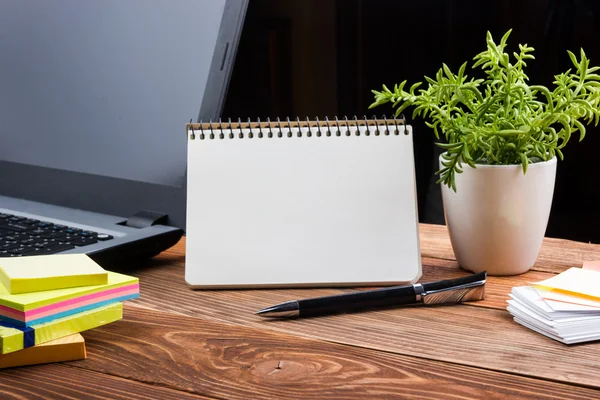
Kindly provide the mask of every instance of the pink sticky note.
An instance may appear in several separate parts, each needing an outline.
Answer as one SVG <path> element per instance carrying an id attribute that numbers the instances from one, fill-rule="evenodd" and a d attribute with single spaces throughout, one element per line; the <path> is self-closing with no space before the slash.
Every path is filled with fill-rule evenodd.
<path id="1" fill-rule="evenodd" d="M 585 269 L 592 270 L 600 272 L 600 261 L 587 261 L 583 263 L 582 268 Z"/>

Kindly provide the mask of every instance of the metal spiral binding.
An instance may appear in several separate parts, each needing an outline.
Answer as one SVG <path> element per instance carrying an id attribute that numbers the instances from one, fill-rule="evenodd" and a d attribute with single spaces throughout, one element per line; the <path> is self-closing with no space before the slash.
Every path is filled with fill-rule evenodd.
<path id="1" fill-rule="evenodd" d="M 284 138 L 284 130 L 287 130 L 286 137 L 291 138 L 295 136 L 299 138 L 316 136 L 316 137 L 347 136 L 371 136 L 371 134 L 389 136 L 393 130 L 393 135 L 400 135 L 400 126 L 406 126 L 406 120 L 404 116 L 388 118 L 384 115 L 378 119 L 374 114 L 370 119 L 365 115 L 361 118 L 355 115 L 349 119 L 346 115 L 341 121 L 337 116 L 332 121 L 327 116 L 323 121 L 317 117 L 313 121 L 307 116 L 305 120 L 301 120 L 297 116 L 293 121 L 288 117 L 283 121 L 278 117 L 275 122 L 268 118 L 264 121 L 257 117 L 254 123 L 249 117 L 245 123 L 239 117 L 235 123 L 230 117 L 225 123 L 219 118 L 215 123 L 211 118 L 207 124 L 201 120 L 197 123 L 190 123 L 186 125 L 186 132 L 189 140 L 240 139 Z M 237 137 L 233 134 L 233 130 L 239 130 Z M 404 129 L 404 134 L 409 135 L 408 130 Z M 361 127 L 367 128 L 361 133 Z M 374 133 L 369 127 L 375 127 Z M 392 130 L 392 126 L 396 128 Z"/>
<path id="2" fill-rule="evenodd" d="M 190 119 L 190 121 L 186 128 L 189 132 L 189 138 L 190 140 L 194 140 L 195 139 L 195 135 L 194 130 L 192 123 L 192 119 Z"/>

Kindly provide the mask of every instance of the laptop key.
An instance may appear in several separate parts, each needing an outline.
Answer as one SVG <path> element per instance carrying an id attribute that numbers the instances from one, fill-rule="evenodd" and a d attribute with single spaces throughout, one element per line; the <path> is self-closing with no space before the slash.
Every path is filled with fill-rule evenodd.
<path id="1" fill-rule="evenodd" d="M 64 232 L 60 231 L 51 231 L 51 232 L 40 235 L 40 237 L 49 239 L 54 238 L 58 238 L 66 236 L 66 235 Z"/>
<path id="2" fill-rule="evenodd" d="M 5 257 L 19 257 L 22 255 L 20 254 L 16 254 L 10 253 L 7 251 L 0 251 L 0 258 Z"/>
<path id="3" fill-rule="evenodd" d="M 1 230 L 2 229 L 9 230 L 15 232 L 24 232 L 32 229 L 32 227 L 28 225 L 24 224 L 21 224 L 17 222 L 5 222 L 0 225 Z"/>
<path id="4" fill-rule="evenodd" d="M 48 254 L 42 250 L 44 249 L 32 248 L 20 253 L 21 256 L 28 256 L 39 255 Z"/>
<path id="5" fill-rule="evenodd" d="M 68 250 L 76 248 L 75 246 L 68 244 L 53 243 L 42 247 L 34 246 L 20 253 L 24 256 L 39 255 L 46 255 L 53 254 Z"/>
<path id="6" fill-rule="evenodd" d="M 96 238 L 99 240 L 103 241 L 113 239 L 113 236 L 106 234 L 97 234 Z"/>
<path id="7" fill-rule="evenodd" d="M 72 240 L 70 243 L 76 246 L 84 246 L 96 243 L 99 241 L 93 238 L 80 238 L 78 239 Z"/>
<path id="8" fill-rule="evenodd" d="M 31 249 L 31 247 L 25 247 L 21 245 L 20 245 L 16 248 L 15 248 L 8 250 L 10 253 L 15 254 L 21 254 L 26 251 Z"/>
<path id="9" fill-rule="evenodd" d="M 72 249 L 76 248 L 74 247 L 76 246 L 69 244 L 62 244 L 58 244 L 52 245 L 45 247 L 41 249 L 44 254 L 52 254 Z"/>
<path id="10" fill-rule="evenodd" d="M 66 234 L 65 236 L 60 238 L 61 241 L 69 241 L 76 240 L 82 238 L 80 235 L 76 234 Z"/>
<path id="11" fill-rule="evenodd" d="M 3 239 L 3 240 L 8 241 L 13 241 L 15 242 L 23 238 L 22 237 L 22 236 L 18 234 L 12 233 L 11 231 L 11 235 L 4 236 Z"/>

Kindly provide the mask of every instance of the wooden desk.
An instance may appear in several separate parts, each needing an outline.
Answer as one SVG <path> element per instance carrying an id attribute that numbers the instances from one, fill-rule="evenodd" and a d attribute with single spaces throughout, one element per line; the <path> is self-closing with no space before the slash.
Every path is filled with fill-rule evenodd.
<path id="1" fill-rule="evenodd" d="M 477 398 L 600 398 L 600 343 L 566 346 L 515 324 L 505 309 L 505 301 L 512 287 L 545 278 L 587 260 L 600 259 L 600 246 L 547 238 L 534 270 L 522 276 L 488 278 L 485 301 L 462 305 L 404 308 L 301 320 L 270 321 L 254 316 L 253 312 L 265 306 L 292 299 L 337 293 L 346 289 L 192 291 L 184 283 L 184 242 L 151 261 L 150 266 L 135 273 L 141 280 L 141 298 L 126 304 L 124 320 L 84 333 L 88 348 L 88 360 L 0 371 L 0 398 L 55 398 L 60 396 L 135 399 L 161 398 L 184 399 L 276 399 Z M 424 281 L 464 276 L 454 260 L 445 227 L 421 225 Z"/>

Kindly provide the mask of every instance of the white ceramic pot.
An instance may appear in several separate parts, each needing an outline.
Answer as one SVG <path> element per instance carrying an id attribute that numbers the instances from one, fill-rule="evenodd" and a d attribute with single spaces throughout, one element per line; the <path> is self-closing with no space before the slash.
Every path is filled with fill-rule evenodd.
<path id="1" fill-rule="evenodd" d="M 553 197 L 557 160 L 554 158 L 546 162 L 530 164 L 525 175 L 521 165 L 477 165 L 476 169 L 463 164 L 463 172 L 456 175 L 456 193 L 442 183 L 442 195 L 446 222 L 455 256 L 461 268 L 475 272 L 486 270 L 491 275 L 512 275 L 524 273 L 532 267 L 537 259 L 546 230 Z"/>

